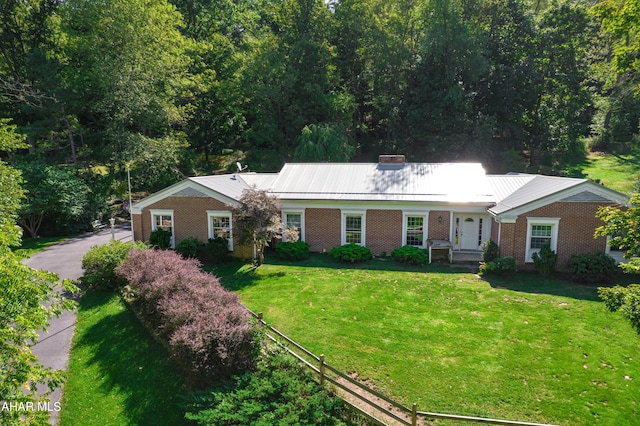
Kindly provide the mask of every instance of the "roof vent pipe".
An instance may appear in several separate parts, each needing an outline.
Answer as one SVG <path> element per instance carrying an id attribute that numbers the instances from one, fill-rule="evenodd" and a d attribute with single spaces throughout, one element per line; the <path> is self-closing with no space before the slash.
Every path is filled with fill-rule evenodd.
<path id="1" fill-rule="evenodd" d="M 379 155 L 379 163 L 386 164 L 400 164 L 405 163 L 405 155 L 397 154 L 393 154 L 395 155 Z"/>

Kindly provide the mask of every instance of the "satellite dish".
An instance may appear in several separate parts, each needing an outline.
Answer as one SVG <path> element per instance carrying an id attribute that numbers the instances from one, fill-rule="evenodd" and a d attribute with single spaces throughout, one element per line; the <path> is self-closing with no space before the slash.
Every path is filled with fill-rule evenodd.
<path id="1" fill-rule="evenodd" d="M 247 169 L 248 165 L 246 165 L 243 167 L 240 162 L 238 162 L 236 163 L 238 171 L 238 172 L 242 172 L 243 170 Z"/>

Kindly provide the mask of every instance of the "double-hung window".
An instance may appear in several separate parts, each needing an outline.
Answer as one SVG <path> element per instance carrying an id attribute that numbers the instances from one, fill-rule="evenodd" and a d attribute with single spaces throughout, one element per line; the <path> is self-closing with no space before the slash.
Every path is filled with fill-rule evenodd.
<path id="1" fill-rule="evenodd" d="M 230 211 L 207 211 L 208 221 L 208 232 L 209 238 L 217 238 L 219 237 L 227 239 L 229 251 L 233 251 L 232 215 Z"/>
<path id="2" fill-rule="evenodd" d="M 423 248 L 425 247 L 425 231 L 426 215 L 404 214 L 403 239 L 403 245 L 408 245 Z"/>
<path id="3" fill-rule="evenodd" d="M 302 212 L 283 212 L 283 222 L 285 230 L 295 230 L 297 233 L 298 240 L 304 241 L 304 237 L 303 222 L 304 221 Z M 287 233 L 283 233 L 283 241 L 287 241 Z"/>
<path id="4" fill-rule="evenodd" d="M 557 246 L 559 218 L 527 218 L 527 237 L 526 246 L 527 250 L 526 255 L 526 262 L 533 262 L 533 253 L 538 253 L 543 246 L 549 245 L 551 249 L 557 252 Z"/>
<path id="5" fill-rule="evenodd" d="M 175 247 L 174 228 L 174 223 L 173 210 L 157 209 L 152 209 L 150 210 L 152 226 L 152 232 L 161 229 L 167 231 L 171 234 L 171 241 L 170 243 L 171 247 Z"/>
<path id="6" fill-rule="evenodd" d="M 365 245 L 366 223 L 366 217 L 364 212 L 342 212 L 342 245 L 352 243 L 360 245 Z"/>

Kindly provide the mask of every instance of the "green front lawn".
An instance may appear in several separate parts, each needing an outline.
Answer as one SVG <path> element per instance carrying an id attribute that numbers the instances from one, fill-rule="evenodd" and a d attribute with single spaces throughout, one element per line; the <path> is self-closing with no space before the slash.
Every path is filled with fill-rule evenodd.
<path id="1" fill-rule="evenodd" d="M 178 395 L 184 392 L 183 382 L 164 348 L 157 344 L 144 329 L 137 319 L 115 294 L 88 292 L 83 295 L 79 305 L 76 329 L 68 367 L 68 379 L 64 387 L 60 425 L 115 425 L 179 425 L 185 423 L 184 412 Z"/>
<path id="2" fill-rule="evenodd" d="M 251 310 L 264 313 L 265 320 L 316 354 L 325 354 L 329 363 L 370 383 L 407 405 L 417 402 L 418 410 L 562 424 L 633 424 L 640 416 L 640 339 L 620 313 L 609 313 L 597 296 L 596 288 L 553 279 L 545 279 L 534 273 L 521 273 L 507 278 L 484 280 L 472 273 L 443 266 L 430 266 L 423 269 L 398 267 L 389 260 L 375 260 L 355 268 L 338 264 L 324 255 L 317 255 L 300 264 L 268 263 L 255 270 L 249 266 L 227 265 L 214 270 L 226 286 L 236 291 Z"/>
<path id="3" fill-rule="evenodd" d="M 28 238 L 23 238 L 22 243 L 20 247 L 14 250 L 17 256 L 21 258 L 28 258 L 37 253 L 44 250 L 49 247 L 56 244 L 60 243 L 69 238 L 70 237 L 63 236 L 61 237 L 50 237 Z"/>

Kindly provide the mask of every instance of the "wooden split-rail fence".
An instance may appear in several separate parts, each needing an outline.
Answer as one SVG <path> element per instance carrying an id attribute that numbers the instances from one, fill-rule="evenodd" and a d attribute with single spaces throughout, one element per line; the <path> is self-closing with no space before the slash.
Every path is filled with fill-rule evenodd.
<path id="1" fill-rule="evenodd" d="M 391 425 L 415 426 L 427 419 L 438 419 L 456 422 L 464 422 L 503 425 L 532 426 L 552 426 L 547 424 L 457 415 L 418 411 L 416 402 L 409 408 L 393 400 L 335 368 L 326 362 L 324 354 L 317 356 L 265 322 L 262 313 L 255 313 L 249 310 L 252 315 L 257 318 L 260 324 L 267 329 L 266 336 L 293 356 L 318 375 L 318 379 L 321 385 L 331 384 L 337 390 L 336 394 L 340 397 L 355 410 L 376 423 L 384 426 Z M 386 407 L 381 406 L 385 403 Z"/>

